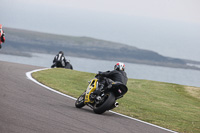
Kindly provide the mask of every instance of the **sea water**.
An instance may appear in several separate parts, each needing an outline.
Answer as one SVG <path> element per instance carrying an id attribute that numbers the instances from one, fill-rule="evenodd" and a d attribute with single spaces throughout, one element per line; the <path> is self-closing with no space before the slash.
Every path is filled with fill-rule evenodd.
<path id="1" fill-rule="evenodd" d="M 174 68 L 155 66 L 136 64 L 124 62 L 126 67 L 126 71 L 128 78 L 138 79 L 142 79 L 158 81 L 173 83 L 184 85 L 200 87 L 200 71 L 196 70 L 184 69 L 178 68 Z M 112 61 L 102 60 L 83 58 L 77 57 L 65 56 L 67 60 L 69 60 L 72 65 L 74 70 L 75 70 L 94 73 L 98 73 L 98 71 L 102 71 L 113 70 L 114 66 L 115 65 L 117 61 Z M 5 61 L 17 63 L 26 64 L 50 68 L 53 62 L 53 59 L 55 55 L 47 54 L 43 54 L 33 53 L 31 57 L 8 55 L 0 54 L 0 59 L 1 61 Z"/>

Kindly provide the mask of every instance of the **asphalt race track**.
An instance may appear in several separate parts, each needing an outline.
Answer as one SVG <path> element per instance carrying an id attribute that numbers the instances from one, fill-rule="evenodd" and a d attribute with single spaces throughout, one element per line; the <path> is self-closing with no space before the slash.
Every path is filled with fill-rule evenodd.
<path id="1" fill-rule="evenodd" d="M 143 123 L 130 119 L 108 112 L 101 115 L 94 114 L 90 108 L 86 107 L 79 109 L 75 108 L 74 104 L 75 102 L 74 100 L 58 94 L 44 88 L 30 80 L 26 77 L 26 73 L 33 70 L 43 68 L 41 67 L 12 63 L 4 62 L 0 61 L 0 133 L 169 133 L 170 131 L 165 130 Z"/>

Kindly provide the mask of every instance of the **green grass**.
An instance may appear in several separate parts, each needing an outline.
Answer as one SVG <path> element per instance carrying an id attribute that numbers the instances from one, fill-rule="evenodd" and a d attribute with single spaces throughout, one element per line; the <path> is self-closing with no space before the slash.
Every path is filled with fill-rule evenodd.
<path id="1" fill-rule="evenodd" d="M 119 104 L 119 107 L 114 109 L 113 111 L 121 113 L 144 121 L 164 127 L 173 130 L 184 133 L 199 133 L 200 131 L 200 88 L 194 87 L 190 87 L 176 84 L 160 82 L 145 80 L 133 79 L 129 79 L 127 85 L 129 89 L 127 93 L 123 98 L 118 100 Z M 50 69 L 36 72 L 31 75 L 40 82 L 59 91 L 77 98 L 87 87 L 88 81 L 92 79 L 95 75 L 94 73 L 89 73 L 72 70 L 64 69 Z"/>

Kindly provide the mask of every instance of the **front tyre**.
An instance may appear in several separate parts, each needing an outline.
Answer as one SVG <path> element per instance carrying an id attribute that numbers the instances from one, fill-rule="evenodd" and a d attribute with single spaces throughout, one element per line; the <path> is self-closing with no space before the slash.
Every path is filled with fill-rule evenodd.
<path id="1" fill-rule="evenodd" d="M 85 96 L 85 92 L 80 96 L 79 97 L 76 101 L 75 104 L 76 108 L 83 108 L 81 107 L 85 106 L 84 101 Z"/>
<path id="2" fill-rule="evenodd" d="M 101 114 L 108 110 L 112 107 L 115 102 L 115 97 L 113 93 L 112 92 L 108 92 L 107 95 L 106 93 L 104 99 L 105 97 L 104 101 L 105 100 L 101 105 L 95 105 L 93 109 L 94 112 L 98 114 Z"/>

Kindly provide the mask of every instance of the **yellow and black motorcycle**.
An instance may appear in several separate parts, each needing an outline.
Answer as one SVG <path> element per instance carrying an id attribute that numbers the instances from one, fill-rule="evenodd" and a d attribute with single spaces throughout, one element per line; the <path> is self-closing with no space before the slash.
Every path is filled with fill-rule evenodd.
<path id="1" fill-rule="evenodd" d="M 100 114 L 104 113 L 105 111 L 110 110 L 118 106 L 118 102 L 116 102 L 116 100 L 122 97 L 128 90 L 128 89 L 125 85 L 120 82 L 113 82 L 109 84 L 101 90 L 101 94 L 96 97 L 94 97 L 93 93 L 96 89 L 96 88 L 101 86 L 102 85 L 99 81 L 100 78 L 102 78 L 98 73 L 93 80 L 89 81 L 89 84 L 85 92 L 79 96 L 80 97 L 76 100 L 75 105 L 77 108 L 81 108 L 86 105 L 92 108 L 95 113 Z"/>

